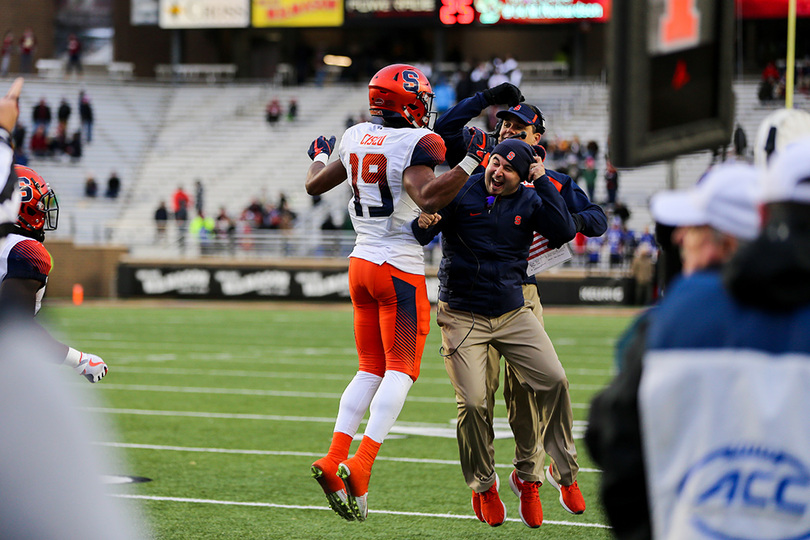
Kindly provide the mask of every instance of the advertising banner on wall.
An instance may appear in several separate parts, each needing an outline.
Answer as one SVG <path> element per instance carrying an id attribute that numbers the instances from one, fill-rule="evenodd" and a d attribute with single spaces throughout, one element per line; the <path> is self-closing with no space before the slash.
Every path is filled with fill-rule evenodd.
<path id="1" fill-rule="evenodd" d="M 343 25 L 344 5 L 343 0 L 253 0 L 252 14 L 253 18 L 253 26 L 258 27 L 334 27 Z"/>
<path id="2" fill-rule="evenodd" d="M 242 28 L 250 26 L 250 0 L 160 0 L 159 27 L 167 29 L 193 29 L 216 28 Z"/>
<path id="3" fill-rule="evenodd" d="M 586 21 L 593 22 L 607 22 L 610 18 L 612 0 L 441 0 L 439 15 L 441 23 L 449 25 L 465 25 L 477 22 L 484 25 L 503 24 L 554 24 Z"/>
<path id="4" fill-rule="evenodd" d="M 398 24 L 410 22 L 426 23 L 435 21 L 436 9 L 435 0 L 345 0 L 345 17 L 346 23 L 373 21 L 383 23 L 387 21 L 394 22 Z"/>
<path id="5" fill-rule="evenodd" d="M 123 298 L 146 297 L 181 298 L 189 299 L 244 300 L 253 299 L 307 301 L 350 301 L 348 274 L 348 268 L 296 268 L 278 267 L 270 268 L 226 265 L 184 266 L 127 262 L 118 265 L 118 296 Z M 587 277 L 537 278 L 544 305 L 627 305 L 633 302 L 634 281 L 629 278 Z M 426 276 L 429 302 L 436 303 L 438 299 L 438 277 Z"/>

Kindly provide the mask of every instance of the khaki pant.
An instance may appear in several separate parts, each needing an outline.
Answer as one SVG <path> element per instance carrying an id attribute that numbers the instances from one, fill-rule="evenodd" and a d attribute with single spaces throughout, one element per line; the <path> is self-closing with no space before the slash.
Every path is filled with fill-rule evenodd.
<path id="1" fill-rule="evenodd" d="M 492 416 L 491 408 L 494 400 L 487 352 L 490 345 L 505 357 L 507 363 L 531 391 L 527 393 L 545 429 L 541 433 L 540 442 L 552 459 L 564 485 L 572 484 L 578 470 L 576 450 L 572 434 L 573 419 L 567 378 L 550 340 L 536 316 L 525 306 L 497 317 L 491 317 L 450 309 L 446 303 L 439 301 L 437 320 L 442 332 L 446 369 L 455 389 L 458 409 L 457 435 L 462 469 L 467 484 L 476 492 L 486 491 L 495 481 Z M 531 410 L 515 409 L 517 423 L 534 422 Z"/>
<path id="2" fill-rule="evenodd" d="M 524 387 L 516 370 L 506 363 L 504 373 L 504 397 L 507 407 L 508 418 L 516 443 L 515 456 L 513 463 L 521 480 L 533 482 L 544 481 L 544 466 L 546 454 L 541 443 L 543 424 L 531 393 Z M 488 350 L 487 379 L 489 393 L 487 397 L 490 418 L 494 417 L 495 394 L 499 386 L 501 353 L 491 345 Z M 540 301 L 537 287 L 533 284 L 522 285 L 524 296 L 524 306 L 531 310 L 540 323 L 544 326 L 542 305 Z M 553 473 L 557 481 L 562 480 L 555 467 Z M 569 485 L 568 478 L 563 485 Z M 577 478 L 575 474 L 571 483 Z"/>

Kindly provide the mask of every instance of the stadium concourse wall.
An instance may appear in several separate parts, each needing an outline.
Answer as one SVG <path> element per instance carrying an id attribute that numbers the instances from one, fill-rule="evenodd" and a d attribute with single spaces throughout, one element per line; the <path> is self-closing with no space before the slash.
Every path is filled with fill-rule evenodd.
<path id="1" fill-rule="evenodd" d="M 128 251 L 126 246 L 75 245 L 73 241 L 61 239 L 47 239 L 45 245 L 52 257 L 53 265 L 48 280 L 47 295 L 54 298 L 71 297 L 75 283 L 81 285 L 84 296 L 96 298 L 116 297 L 116 280 L 119 262 Z"/>
<path id="2" fill-rule="evenodd" d="M 168 298 L 229 300 L 349 301 L 348 259 L 280 259 L 276 262 L 215 259 L 172 261 L 136 259 L 124 257 L 117 266 L 117 295 L 121 298 Z M 631 278 L 606 275 L 588 275 L 583 271 L 571 270 L 541 276 L 538 280 L 544 305 L 626 305 L 634 303 L 634 282 Z M 438 294 L 438 280 L 435 267 L 427 267 L 427 287 L 430 300 L 435 304 Z"/>

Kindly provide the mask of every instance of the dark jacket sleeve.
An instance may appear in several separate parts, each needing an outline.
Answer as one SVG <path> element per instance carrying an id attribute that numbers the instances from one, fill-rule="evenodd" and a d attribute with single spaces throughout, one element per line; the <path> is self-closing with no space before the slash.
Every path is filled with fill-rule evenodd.
<path id="1" fill-rule="evenodd" d="M 413 220 L 411 224 L 411 228 L 414 236 L 421 245 L 424 246 L 430 243 L 441 231 L 445 216 L 442 214 L 442 220 L 437 224 L 426 229 L 422 229 L 418 224 L 418 218 Z"/>
<path id="2" fill-rule="evenodd" d="M 488 105 L 481 91 L 461 101 L 449 109 L 437 119 L 433 130 L 444 139 L 446 150 L 446 160 L 449 167 L 454 167 L 465 157 L 469 135 L 465 127 L 472 119 L 477 117 Z"/>
<path id="3" fill-rule="evenodd" d="M 535 192 L 542 200 L 542 204 L 533 215 L 533 229 L 547 238 L 552 248 L 557 248 L 573 239 L 576 233 L 576 227 L 564 200 L 550 180 L 546 175 L 535 181 Z"/>
<path id="4" fill-rule="evenodd" d="M 602 470 L 600 494 L 615 537 L 620 540 L 647 540 L 652 538 L 638 404 L 638 394 L 642 370 L 642 364 L 650 318 L 646 312 L 636 322 L 623 339 L 627 344 L 621 351 L 618 361 L 622 368 L 610 385 L 592 400 L 589 414 L 585 442 L 594 461 Z"/>
<path id="5" fill-rule="evenodd" d="M 577 214 L 583 219 L 584 227 L 580 232 L 589 237 L 598 237 L 605 233 L 607 229 L 607 218 L 602 208 L 598 205 L 591 202 L 586 194 L 568 175 L 560 175 L 555 178 L 565 177 L 566 181 L 562 182 L 562 188 L 560 192 L 569 210 L 573 214 Z"/>

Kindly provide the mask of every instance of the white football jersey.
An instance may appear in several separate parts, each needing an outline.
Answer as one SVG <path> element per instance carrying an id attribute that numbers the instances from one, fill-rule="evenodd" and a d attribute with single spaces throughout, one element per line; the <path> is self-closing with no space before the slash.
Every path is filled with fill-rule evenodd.
<path id="1" fill-rule="evenodd" d="M 444 161 L 444 143 L 438 135 L 425 128 L 392 128 L 370 123 L 360 123 L 348 129 L 344 134 L 340 144 L 339 155 L 346 170 L 353 194 L 347 207 L 357 236 L 354 250 L 350 255 L 378 264 L 388 263 L 404 272 L 416 274 L 424 274 L 423 248 L 415 239 L 411 230 L 411 222 L 422 212 L 405 191 L 402 181 L 403 171 L 411 165 L 422 164 L 432 167 Z"/>
<path id="2" fill-rule="evenodd" d="M 42 283 L 36 294 L 35 314 L 40 310 L 42 300 L 44 296 L 48 277 L 52 267 L 51 256 L 40 242 L 31 238 L 15 234 L 9 234 L 0 248 L 0 283 L 7 278 L 33 279 Z"/>

